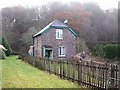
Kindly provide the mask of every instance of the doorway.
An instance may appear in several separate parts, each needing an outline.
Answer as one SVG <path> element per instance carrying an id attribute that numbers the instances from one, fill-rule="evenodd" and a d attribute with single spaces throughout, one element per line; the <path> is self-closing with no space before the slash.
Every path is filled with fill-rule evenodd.
<path id="1" fill-rule="evenodd" d="M 47 58 L 51 60 L 53 59 L 53 52 L 52 47 L 47 45 L 48 46 L 44 45 L 43 48 L 43 57 Z"/>

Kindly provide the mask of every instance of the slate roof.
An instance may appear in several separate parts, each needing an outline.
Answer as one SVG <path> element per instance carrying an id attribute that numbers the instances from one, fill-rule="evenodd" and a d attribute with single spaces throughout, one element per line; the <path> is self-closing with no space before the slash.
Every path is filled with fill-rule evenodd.
<path id="1" fill-rule="evenodd" d="M 72 34 L 73 32 L 73 35 L 77 36 L 77 35 L 73 29 L 72 29 L 67 25 L 61 21 L 60 20 L 56 20 L 54 21 L 49 24 L 44 28 L 33 36 L 33 37 L 37 37 L 37 36 L 41 35 L 47 31 L 51 28 L 57 28 L 61 29 L 64 28 L 68 28 L 68 29 Z"/>

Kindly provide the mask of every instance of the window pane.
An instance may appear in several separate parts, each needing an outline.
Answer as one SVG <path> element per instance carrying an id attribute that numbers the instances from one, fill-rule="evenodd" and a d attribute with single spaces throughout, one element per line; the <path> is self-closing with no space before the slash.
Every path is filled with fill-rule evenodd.
<path id="1" fill-rule="evenodd" d="M 62 49 L 62 55 L 65 55 L 65 51 L 63 46 Z"/>
<path id="2" fill-rule="evenodd" d="M 60 51 L 59 49 L 60 52 L 59 55 L 61 55 L 61 47 L 59 47 Z"/>
<path id="3" fill-rule="evenodd" d="M 56 29 L 56 39 L 62 39 L 63 37 L 63 30 L 59 29 Z"/>
<path id="4" fill-rule="evenodd" d="M 62 31 L 62 30 L 59 30 L 60 36 L 61 39 L 63 34 Z"/>
<path id="5" fill-rule="evenodd" d="M 59 31 L 57 31 L 57 38 L 59 38 Z"/>
<path id="6" fill-rule="evenodd" d="M 59 48 L 59 56 L 61 56 L 65 55 L 65 48 L 66 47 L 62 46 L 60 47 Z"/>
<path id="7" fill-rule="evenodd" d="M 60 31 L 56 30 L 56 38 L 59 38 L 59 32 Z"/>

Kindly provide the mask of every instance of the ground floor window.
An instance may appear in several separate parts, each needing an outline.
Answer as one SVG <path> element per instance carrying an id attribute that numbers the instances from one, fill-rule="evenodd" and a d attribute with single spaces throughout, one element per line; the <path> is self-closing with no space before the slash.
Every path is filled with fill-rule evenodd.
<path id="1" fill-rule="evenodd" d="M 65 47 L 64 46 L 60 46 L 59 49 L 59 56 L 65 56 Z"/>

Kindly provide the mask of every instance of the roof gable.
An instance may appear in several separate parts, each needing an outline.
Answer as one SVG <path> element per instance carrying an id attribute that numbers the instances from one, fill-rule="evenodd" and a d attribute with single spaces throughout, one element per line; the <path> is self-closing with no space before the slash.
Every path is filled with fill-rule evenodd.
<path id="1" fill-rule="evenodd" d="M 60 27 L 68 27 L 68 26 L 59 20 L 54 20 L 56 21 L 52 21 L 54 22 L 50 25 L 53 27 L 59 26 Z"/>
<path id="2" fill-rule="evenodd" d="M 51 28 L 59 28 L 57 29 L 67 28 L 72 34 L 73 32 L 73 35 L 77 36 L 77 35 L 74 31 L 74 30 L 70 28 L 70 27 L 59 20 L 56 20 L 54 21 L 49 24 L 44 28 L 32 37 L 36 37 L 40 35 L 41 35 L 47 31 Z"/>

